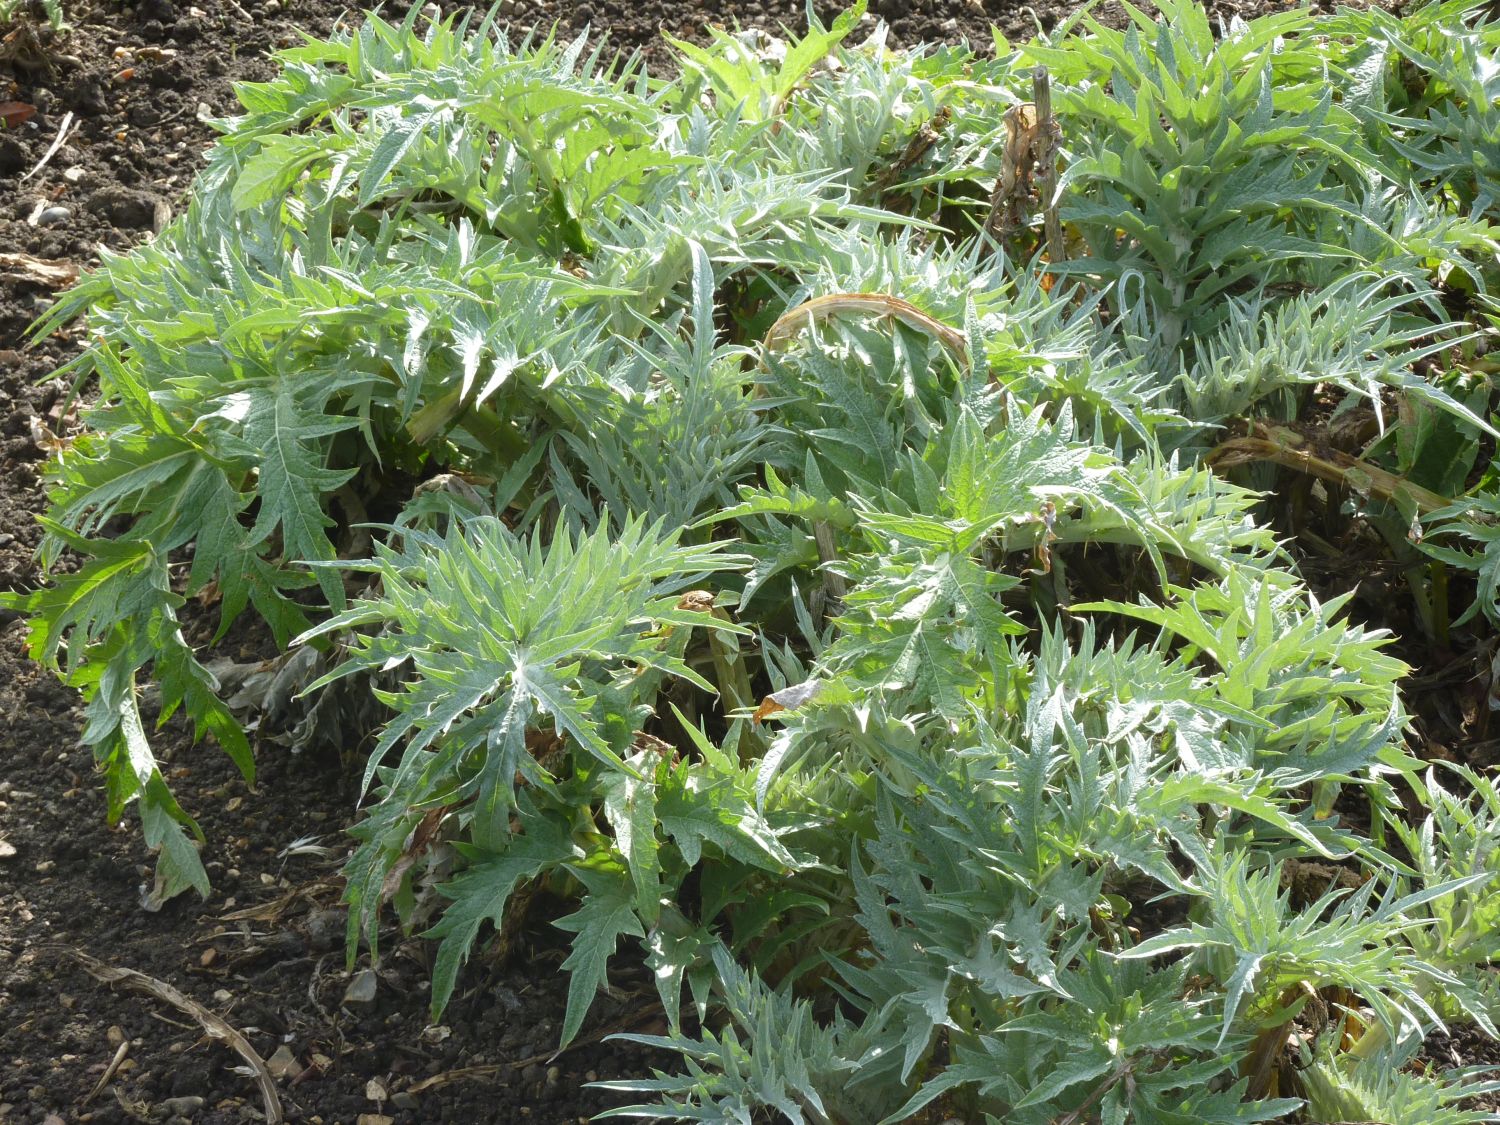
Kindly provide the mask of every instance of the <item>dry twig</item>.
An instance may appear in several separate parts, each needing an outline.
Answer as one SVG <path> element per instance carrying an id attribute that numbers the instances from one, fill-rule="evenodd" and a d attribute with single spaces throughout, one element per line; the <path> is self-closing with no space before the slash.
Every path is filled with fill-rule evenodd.
<path id="1" fill-rule="evenodd" d="M 38 162 L 17 182 L 24 183 L 44 168 L 61 148 L 67 137 L 75 116 L 72 111 L 68 111 L 63 118 L 57 134 L 52 143 Z"/>

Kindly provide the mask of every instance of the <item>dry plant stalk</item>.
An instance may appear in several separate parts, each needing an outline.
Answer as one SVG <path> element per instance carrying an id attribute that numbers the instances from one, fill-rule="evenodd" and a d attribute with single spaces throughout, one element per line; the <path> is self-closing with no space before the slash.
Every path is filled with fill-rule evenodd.
<path id="1" fill-rule="evenodd" d="M 1066 252 L 1057 207 L 1057 164 L 1061 138 L 1060 129 L 1052 109 L 1049 74 L 1045 66 L 1038 65 L 1033 72 L 1033 84 L 1037 126 L 1033 142 L 1036 165 L 1036 187 L 1042 206 L 1047 254 L 1049 263 L 1060 263 L 1066 258 Z"/>
<path id="2" fill-rule="evenodd" d="M 280 1125 L 285 1119 L 273 1079 L 264 1061 L 241 1033 L 226 1021 L 168 983 L 132 969 L 111 966 L 77 950 L 68 950 L 69 954 L 92 976 L 104 983 L 121 984 L 160 999 L 195 1019 L 209 1037 L 223 1041 L 242 1058 L 255 1074 L 264 1105 L 265 1117 L 268 1125 Z"/>
<path id="3" fill-rule="evenodd" d="M 846 314 L 888 316 L 930 336 L 952 353 L 966 371 L 971 367 L 967 341 L 962 333 L 943 324 L 903 299 L 885 294 L 867 293 L 838 293 L 810 299 L 783 314 L 766 333 L 762 344 L 767 351 L 776 350 L 813 323 Z"/>
<path id="4" fill-rule="evenodd" d="M 1405 499 L 1414 505 L 1420 516 L 1451 506 L 1453 501 L 1368 462 L 1338 450 L 1318 447 L 1306 437 L 1289 427 L 1256 421 L 1250 424 L 1247 435 L 1224 441 L 1210 453 L 1205 461 L 1216 469 L 1263 461 L 1273 463 L 1351 488 L 1359 494 L 1388 500 Z"/>

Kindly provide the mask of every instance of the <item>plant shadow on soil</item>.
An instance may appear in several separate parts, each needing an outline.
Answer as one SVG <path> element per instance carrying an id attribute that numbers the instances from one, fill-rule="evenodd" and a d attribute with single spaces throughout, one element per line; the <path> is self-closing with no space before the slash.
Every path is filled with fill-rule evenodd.
<path id="1" fill-rule="evenodd" d="M 565 996 L 561 949 L 539 917 L 505 965 L 473 961 L 440 1029 L 427 1030 L 426 946 L 388 940 L 373 1003 L 343 1004 L 347 986 L 336 866 L 357 800 L 357 772 L 337 761 L 264 749 L 253 791 L 213 747 L 193 748 L 174 722 L 156 740 L 183 805 L 201 815 L 214 894 L 207 903 L 185 894 L 154 914 L 139 905 L 151 862 L 134 819 L 109 829 L 74 694 L 23 657 L 23 624 L 0 615 L 0 1094 L 0 1122 L 257 1120 L 260 1099 L 232 1053 L 169 1004 L 98 984 L 65 954 L 70 949 L 162 979 L 224 1017 L 267 1059 L 284 1046 L 302 1073 L 281 1079 L 280 1093 L 288 1121 L 354 1121 L 575 1122 L 611 1104 L 610 1095 L 581 1088 L 589 1078 L 643 1074 L 653 1059 L 635 1048 L 596 1041 L 611 1030 L 661 1030 L 648 981 L 621 976 L 619 996 L 597 1001 L 579 1046 L 551 1061 Z M 233 111 L 232 81 L 269 78 L 268 52 L 348 18 L 344 6 L 324 0 L 140 1 L 136 6 L 69 4 L 70 36 L 14 33 L 0 44 L 0 98 L 35 105 L 34 118 L 0 137 L 0 251 L 90 265 L 100 245 L 121 251 L 151 236 L 180 204 L 213 133 L 199 117 Z M 0 590 L 33 588 L 46 426 L 56 424 L 64 387 L 37 381 L 77 352 L 82 332 L 23 348 L 23 329 L 53 295 L 46 286 L 0 269 Z M 502 15 L 513 28 L 557 23 L 565 35 L 591 27 L 655 65 L 659 30 L 698 40 L 708 22 L 801 27 L 802 7 L 793 0 L 677 4 L 667 0 L 503 0 Z M 992 21 L 1014 40 L 1032 29 L 1030 11 L 1012 0 L 984 9 L 977 0 L 875 0 L 896 44 L 957 39 L 988 45 Z M 1441 1064 L 1485 1062 L 1486 1041 L 1456 1037 L 1431 1053 Z M 332 855 L 281 855 L 294 839 L 312 836 Z M 228 655 L 247 661 L 267 654 L 250 636 L 229 644 Z M 65 142 L 40 172 L 21 182 L 70 119 Z M 1216 6 L 1219 15 L 1255 15 L 1254 1 Z M 1037 16 L 1049 28 L 1071 7 L 1062 5 Z M 100 1080 L 124 1043 L 123 1056 L 106 1084 Z M 30 223 L 42 203 L 55 223 Z"/>

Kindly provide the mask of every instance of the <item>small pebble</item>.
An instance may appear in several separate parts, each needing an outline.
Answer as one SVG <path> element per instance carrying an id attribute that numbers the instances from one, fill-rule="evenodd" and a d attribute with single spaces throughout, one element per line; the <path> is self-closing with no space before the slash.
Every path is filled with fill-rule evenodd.
<path id="1" fill-rule="evenodd" d="M 274 1078 L 296 1078 L 303 1070 L 291 1049 L 287 1044 L 281 1044 L 276 1050 L 266 1061 L 267 1067 Z"/>
<path id="2" fill-rule="evenodd" d="M 366 968 L 355 974 L 346 990 L 343 1000 L 343 1004 L 356 1006 L 372 1004 L 375 1000 L 378 986 L 378 978 L 374 970 Z"/>
<path id="3" fill-rule="evenodd" d="M 206 1100 L 201 1096 L 191 1095 L 168 1098 L 158 1103 L 153 1108 L 158 1112 L 164 1115 L 175 1116 L 175 1115 L 190 1116 L 203 1108 Z"/>
<path id="4" fill-rule="evenodd" d="M 63 179 L 70 184 L 76 184 L 83 180 L 87 174 L 86 170 L 82 167 L 76 166 L 66 169 L 63 173 Z"/>
<path id="5" fill-rule="evenodd" d="M 71 217 L 71 211 L 67 206 L 55 205 L 43 209 L 37 218 L 38 225 L 56 225 L 66 221 Z"/>

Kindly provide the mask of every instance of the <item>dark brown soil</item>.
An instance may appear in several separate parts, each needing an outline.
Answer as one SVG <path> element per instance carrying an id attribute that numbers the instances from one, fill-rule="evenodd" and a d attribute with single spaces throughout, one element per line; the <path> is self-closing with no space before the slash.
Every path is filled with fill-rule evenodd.
<path id="1" fill-rule="evenodd" d="M 357 799 L 355 774 L 339 762 L 264 751 L 256 790 L 248 790 L 217 750 L 190 748 L 172 726 L 158 736 L 177 794 L 209 833 L 213 898 L 181 897 L 156 914 L 139 905 L 151 864 L 133 819 L 109 829 L 74 695 L 24 658 L 22 623 L 5 614 L 0 617 L 0 1076 L 0 1122 L 244 1121 L 257 1119 L 261 1100 L 234 1055 L 167 1002 L 97 983 L 68 954 L 73 950 L 168 982 L 242 1031 L 262 1057 L 289 1054 L 300 1074 L 278 1084 L 289 1120 L 316 1122 L 575 1122 L 610 1104 L 605 1095 L 580 1089 L 589 1078 L 643 1073 L 649 1060 L 599 1038 L 613 1030 L 653 1030 L 648 988 L 624 980 L 619 998 L 598 1003 L 578 1047 L 552 1060 L 565 985 L 547 926 L 538 922 L 508 966 L 472 964 L 441 1028 L 427 1028 L 425 944 L 389 939 L 373 1004 L 349 1005 L 336 874 Z M 34 118 L 0 134 L 0 251 L 90 266 L 101 247 L 120 250 L 151 236 L 180 204 L 212 135 L 198 118 L 232 110 L 231 82 L 270 76 L 269 50 L 294 43 L 298 30 L 326 33 L 346 12 L 338 0 L 71 1 L 72 33 L 59 41 L 29 23 L 0 43 L 0 98 L 36 106 Z M 54 337 L 23 353 L 21 333 L 54 291 L 0 268 L 0 590 L 32 588 L 46 425 L 62 393 L 39 380 L 74 354 L 79 338 Z M 706 22 L 801 26 L 802 0 L 504 0 L 501 10 L 509 24 L 607 29 L 616 46 L 651 52 L 659 30 L 701 39 Z M 1034 26 L 1019 0 L 872 0 L 900 43 L 957 38 L 988 44 L 992 21 L 1014 39 Z M 282 853 L 304 836 L 330 849 L 329 855 Z M 22 182 L 66 125 L 66 140 L 41 171 Z M 1065 3 L 1039 13 L 1046 27 L 1070 7 Z M 1215 7 L 1224 16 L 1242 9 L 1228 0 Z"/>

